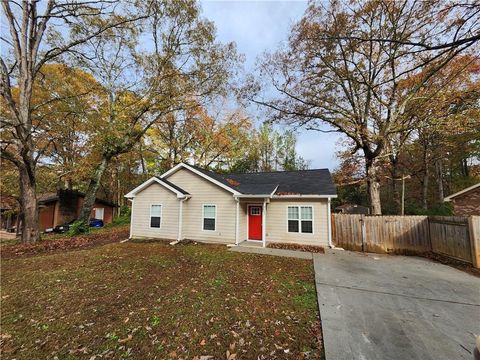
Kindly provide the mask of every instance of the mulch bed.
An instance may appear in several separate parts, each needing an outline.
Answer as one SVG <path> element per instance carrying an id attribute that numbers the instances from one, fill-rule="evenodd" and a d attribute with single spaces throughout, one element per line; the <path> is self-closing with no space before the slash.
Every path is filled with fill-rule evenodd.
<path id="1" fill-rule="evenodd" d="M 118 228 L 104 229 L 88 234 L 71 237 L 67 237 L 49 240 L 45 240 L 32 244 L 20 244 L 8 246 L 1 246 L 0 251 L 1 257 L 4 258 L 48 252 L 61 251 L 88 247 L 116 242 L 127 239 L 129 235 L 129 230 L 128 226 L 116 227 Z"/>
<path id="2" fill-rule="evenodd" d="M 325 253 L 325 249 L 323 247 L 319 246 L 309 245 L 305 245 L 289 243 L 281 244 L 283 243 L 271 243 L 266 246 L 269 248 L 288 250 L 292 250 L 299 251 L 317 253 Z"/>

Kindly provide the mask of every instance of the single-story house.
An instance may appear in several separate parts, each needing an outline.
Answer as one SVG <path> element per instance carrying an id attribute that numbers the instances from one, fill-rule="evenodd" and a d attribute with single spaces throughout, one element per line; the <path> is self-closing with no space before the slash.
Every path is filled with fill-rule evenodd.
<path id="1" fill-rule="evenodd" d="M 17 198 L 9 194 L 4 193 L 0 193 L 0 229 L 5 230 L 11 232 L 15 232 L 18 228 L 19 215 L 20 211 L 20 206 L 19 202 Z"/>
<path id="2" fill-rule="evenodd" d="M 40 194 L 38 198 L 40 211 L 39 216 L 40 230 L 43 231 L 72 221 L 78 218 L 84 201 L 85 194 L 74 190 L 59 190 L 56 192 Z M 118 206 L 111 202 L 97 198 L 92 209 L 91 218 L 101 219 L 106 224 L 111 223 L 116 213 Z"/>
<path id="3" fill-rule="evenodd" d="M 454 210 L 454 214 L 458 216 L 480 215 L 480 183 L 478 183 L 460 191 L 450 195 L 444 198 L 444 202 L 452 202 Z"/>
<path id="4" fill-rule="evenodd" d="M 345 204 L 335 207 L 335 211 L 336 213 L 347 214 L 363 214 L 367 215 L 370 213 L 370 209 L 368 207 L 360 205 L 354 204 Z"/>
<path id="5" fill-rule="evenodd" d="M 160 176 L 152 177 L 124 196 L 132 201 L 130 238 L 159 238 L 179 241 L 185 239 L 217 243 L 238 244 L 243 241 L 255 241 L 266 247 L 266 242 L 294 243 L 325 246 L 331 244 L 331 224 L 330 205 L 331 199 L 337 196 L 329 169 L 231 174 L 220 174 L 184 163 L 180 163 Z"/>

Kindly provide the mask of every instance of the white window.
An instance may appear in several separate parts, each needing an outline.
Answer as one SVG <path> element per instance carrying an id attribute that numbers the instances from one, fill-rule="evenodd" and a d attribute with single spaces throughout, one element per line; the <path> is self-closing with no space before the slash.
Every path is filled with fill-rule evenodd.
<path id="1" fill-rule="evenodd" d="M 95 219 L 104 220 L 104 208 L 95 208 L 95 213 L 94 217 Z"/>
<path id="2" fill-rule="evenodd" d="M 259 206 L 251 206 L 250 209 L 250 215 L 252 215 L 256 216 L 261 215 L 261 207 Z"/>
<path id="3" fill-rule="evenodd" d="M 287 214 L 288 228 L 288 232 L 313 233 L 313 206 L 288 206 Z"/>
<path id="4" fill-rule="evenodd" d="M 216 227 L 216 205 L 203 205 L 203 230 L 206 230 L 215 231 Z"/>
<path id="5" fill-rule="evenodd" d="M 162 206 L 160 205 L 151 205 L 150 216 L 150 227 L 153 228 L 160 228 L 161 224 Z"/>

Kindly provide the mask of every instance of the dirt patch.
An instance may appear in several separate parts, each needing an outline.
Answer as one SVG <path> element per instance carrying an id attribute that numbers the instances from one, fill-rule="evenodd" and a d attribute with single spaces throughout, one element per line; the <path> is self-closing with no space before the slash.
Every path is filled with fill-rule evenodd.
<path id="1" fill-rule="evenodd" d="M 31 244 L 19 244 L 4 246 L 0 247 L 0 254 L 2 258 L 8 258 L 23 255 L 28 255 L 49 252 L 61 251 L 96 246 L 120 241 L 128 238 L 129 234 L 129 230 L 128 226 L 122 226 L 120 227 L 110 228 L 94 231 L 89 234 L 72 237 L 63 237 L 51 239 L 45 239 L 37 243 Z"/>
<path id="2" fill-rule="evenodd" d="M 299 251 L 317 253 L 325 253 L 325 249 L 323 247 L 319 246 L 309 245 L 305 245 L 289 243 L 270 243 L 266 246 L 269 248 Z"/>
<path id="3" fill-rule="evenodd" d="M 165 243 L 125 242 L 76 251 L 7 259 L 1 263 L 2 276 L 1 349 L 3 358 L 29 359 L 34 358 L 121 358 L 144 359 L 148 358 L 173 359 L 322 359 L 323 352 L 312 262 L 306 260 L 229 252 L 225 246 L 187 244 L 183 246 L 171 246 Z"/>
<path id="4" fill-rule="evenodd" d="M 422 255 L 422 256 L 441 263 L 446 265 L 451 266 L 457 269 L 478 277 L 480 277 L 480 269 L 474 268 L 471 264 L 445 256 L 439 254 L 431 253 L 426 253 Z"/>

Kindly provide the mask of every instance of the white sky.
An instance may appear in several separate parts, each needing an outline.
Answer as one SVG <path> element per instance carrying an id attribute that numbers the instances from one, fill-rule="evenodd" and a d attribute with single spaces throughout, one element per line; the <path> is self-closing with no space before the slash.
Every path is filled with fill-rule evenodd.
<path id="1" fill-rule="evenodd" d="M 275 50 L 279 43 L 287 39 L 291 25 L 301 18 L 307 6 L 307 1 L 222 1 L 205 0 L 201 1 L 203 16 L 213 21 L 217 28 L 218 39 L 222 42 L 236 42 L 239 52 L 246 56 L 245 69 L 248 72 L 253 72 L 256 58 L 265 51 L 269 52 Z M 311 168 L 328 168 L 333 169 L 338 163 L 335 157 L 335 149 L 339 134 L 327 134 L 311 131 L 299 131 L 298 136 L 297 150 L 300 155 L 310 162 Z"/>

